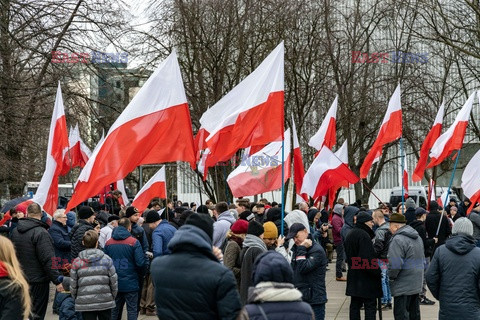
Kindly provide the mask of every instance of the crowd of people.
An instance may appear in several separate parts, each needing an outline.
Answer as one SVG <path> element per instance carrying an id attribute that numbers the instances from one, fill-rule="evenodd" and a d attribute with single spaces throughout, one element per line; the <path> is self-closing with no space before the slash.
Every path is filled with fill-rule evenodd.
<path id="1" fill-rule="evenodd" d="M 350 297 L 350 319 L 361 319 L 362 308 L 365 319 L 374 319 L 383 312 L 392 312 L 395 319 L 421 319 L 420 305 L 431 305 L 435 303 L 427 298 L 427 287 L 440 304 L 439 319 L 480 319 L 480 205 L 476 204 L 472 212 L 467 215 L 468 201 L 459 204 L 451 200 L 444 210 L 435 202 L 431 202 L 428 209 L 417 206 L 411 198 L 394 209 L 387 203 L 374 210 L 362 207 L 361 203 L 347 204 L 340 198 L 331 210 L 302 202 L 282 217 L 281 204 L 262 199 L 254 204 L 247 199 L 240 199 L 234 204 L 208 202 L 200 205 L 154 199 L 143 213 L 133 206 L 112 208 L 98 203 L 76 208 L 76 213 L 58 209 L 51 218 L 36 202 L 25 206 L 21 204 L 10 210 L 8 220 L 2 220 L 0 243 L 0 319 L 45 319 L 50 293 L 50 282 L 56 286 L 53 311 L 61 319 L 121 319 L 126 304 L 126 319 L 137 319 L 139 314 L 156 316 L 160 319 L 325 319 L 325 308 L 327 303 L 326 272 L 336 252 L 335 281 L 346 282 L 346 295 Z"/>

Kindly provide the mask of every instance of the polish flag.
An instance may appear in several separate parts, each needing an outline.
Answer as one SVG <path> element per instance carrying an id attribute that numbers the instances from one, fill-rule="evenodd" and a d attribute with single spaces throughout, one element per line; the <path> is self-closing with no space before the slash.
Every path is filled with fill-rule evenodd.
<path id="1" fill-rule="evenodd" d="M 116 181 L 116 187 L 115 189 L 119 190 L 122 194 L 120 198 L 118 200 L 121 205 L 126 206 L 129 202 L 129 201 L 125 188 L 124 181 L 123 179 Z"/>
<path id="2" fill-rule="evenodd" d="M 99 193 L 104 186 L 124 178 L 130 172 L 140 165 L 170 162 L 175 161 L 188 161 L 194 169 L 196 158 L 192 133 L 191 120 L 175 50 L 162 63 L 150 77 L 112 126 L 100 147 L 95 151 L 82 171 L 67 209 L 73 208 L 89 197 Z"/>
<path id="3" fill-rule="evenodd" d="M 428 154 L 433 145 L 440 135 L 441 133 L 444 114 L 444 106 L 443 102 L 438 111 L 433 125 L 426 137 L 422 145 L 420 152 L 420 156 L 416 167 L 412 175 L 412 181 L 417 182 L 421 181 L 424 175 L 424 171 L 425 171 L 428 159 Z"/>
<path id="4" fill-rule="evenodd" d="M 217 162 L 229 160 L 239 149 L 255 146 L 265 145 L 273 141 L 281 140 L 281 136 L 284 131 L 284 46 L 282 41 L 253 72 L 219 101 L 205 112 L 200 119 L 202 129 L 209 133 L 206 139 L 206 145 L 211 150 L 206 163 L 206 167 L 213 167 Z"/>
<path id="5" fill-rule="evenodd" d="M 44 211 L 51 215 L 54 213 L 57 208 L 58 200 L 58 177 L 62 169 L 64 156 L 69 147 L 68 138 L 61 87 L 59 82 L 57 91 L 50 128 L 47 151 L 45 170 L 37 190 L 32 200 L 42 206 Z"/>
<path id="6" fill-rule="evenodd" d="M 335 185 L 330 188 L 328 192 L 328 202 L 329 208 L 333 208 L 333 205 L 335 197 L 337 192 L 340 188 L 344 187 L 348 188 L 350 183 L 346 180 L 338 179 L 340 180 L 336 181 Z M 341 147 L 335 152 L 335 156 L 343 163 L 348 166 L 348 145 L 347 140 L 345 140 Z"/>
<path id="7" fill-rule="evenodd" d="M 137 194 L 134 199 L 131 205 L 136 208 L 142 213 L 148 206 L 151 200 L 156 197 L 163 199 L 165 199 L 167 194 L 166 187 L 166 181 L 165 166 L 162 166 L 158 172 L 147 182 Z"/>
<path id="8" fill-rule="evenodd" d="M 407 198 L 408 196 L 408 188 L 409 182 L 408 175 L 407 160 L 405 154 L 403 158 L 404 163 L 403 174 L 403 181 L 404 197 Z"/>
<path id="9" fill-rule="evenodd" d="M 305 175 L 302 187 L 301 192 L 307 194 L 312 198 L 317 199 L 327 194 L 330 189 L 338 186 L 339 181 L 345 181 L 351 184 L 356 184 L 359 180 L 357 175 L 349 169 L 347 164 L 340 159 L 325 145 L 320 151 L 308 170 Z"/>
<path id="10" fill-rule="evenodd" d="M 469 214 L 476 203 L 480 201 L 480 149 L 472 158 L 467 165 L 463 172 L 461 185 L 463 189 L 464 195 L 471 201 L 471 205 L 468 210 Z"/>
<path id="11" fill-rule="evenodd" d="M 273 141 L 261 150 L 250 157 L 242 161 L 240 165 L 227 177 L 227 182 L 231 190 L 234 197 L 239 198 L 239 197 L 256 195 L 281 188 L 282 184 L 282 141 Z M 287 129 L 284 134 L 284 152 L 283 150 L 285 164 L 284 169 L 285 170 L 283 184 L 290 176 L 290 129 Z"/>
<path id="12" fill-rule="evenodd" d="M 208 172 L 208 167 L 205 165 L 207 161 L 208 156 L 210 152 L 210 151 L 207 147 L 203 153 L 197 166 L 198 171 L 202 174 L 203 180 L 204 181 L 206 181 Z"/>
<path id="13" fill-rule="evenodd" d="M 299 200 L 308 202 L 309 199 L 307 194 L 299 194 L 302 187 L 303 180 L 305 173 L 302 154 L 300 148 L 296 130 L 296 127 L 293 116 L 292 114 L 292 120 L 293 142 L 293 156 L 294 178 L 294 182 L 297 193 L 296 194 L 296 199 L 297 199 L 296 203 L 299 203 Z"/>
<path id="14" fill-rule="evenodd" d="M 80 136 L 78 125 L 78 122 L 76 126 L 71 128 L 68 139 L 69 141 L 69 148 L 64 157 L 63 162 L 63 168 L 60 174 L 62 176 L 66 175 L 72 168 L 79 167 L 83 168 L 88 161 L 91 155 L 90 149 L 85 145 Z"/>
<path id="15" fill-rule="evenodd" d="M 309 139 L 308 145 L 314 148 L 318 151 L 325 145 L 330 149 L 335 145 L 336 141 L 336 117 L 338 101 L 338 94 L 327 113 L 325 118 L 316 134 Z"/>
<path id="16" fill-rule="evenodd" d="M 447 131 L 438 138 L 433 145 L 430 151 L 431 162 L 428 164 L 427 168 L 431 168 L 439 164 L 452 153 L 452 151 L 461 149 L 463 144 L 465 134 L 473 104 L 475 96 L 475 91 L 468 99 L 458 114 L 454 122 Z"/>
<path id="17" fill-rule="evenodd" d="M 360 169 L 360 178 L 366 178 L 373 163 L 381 157 L 383 146 L 400 138 L 402 134 L 402 115 L 401 106 L 400 85 L 398 85 L 389 101 L 388 107 L 378 134 L 376 140 L 367 155 Z"/>
<path id="18" fill-rule="evenodd" d="M 427 203 L 427 207 L 426 210 L 429 211 L 430 211 L 430 202 L 436 200 L 435 183 L 433 179 L 430 179 L 429 184 L 428 193 L 428 197 L 429 199 Z"/>

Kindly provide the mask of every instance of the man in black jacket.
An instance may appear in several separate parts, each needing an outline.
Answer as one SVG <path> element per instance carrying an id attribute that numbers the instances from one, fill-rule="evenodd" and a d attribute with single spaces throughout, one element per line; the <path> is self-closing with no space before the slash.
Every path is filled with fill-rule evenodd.
<path id="1" fill-rule="evenodd" d="M 425 262 L 425 266 L 424 271 L 426 273 L 430 261 L 430 257 L 436 242 L 439 240 L 436 236 L 432 239 L 427 239 L 426 231 L 424 223 L 426 219 L 427 211 L 421 207 L 416 209 L 416 220 L 410 223 L 410 226 L 416 230 L 422 239 L 424 247 Z M 420 299 L 420 304 L 427 305 L 432 305 L 436 302 L 429 300 L 426 296 L 426 281 L 424 276 L 423 280 L 423 284 L 422 293 L 419 295 Z"/>
<path id="2" fill-rule="evenodd" d="M 27 211 L 28 218 L 20 219 L 17 227 L 12 233 L 12 241 L 16 248 L 17 256 L 30 287 L 30 291 L 32 302 L 32 319 L 44 319 L 48 303 L 49 291 L 49 281 L 53 282 L 57 287 L 57 291 L 63 291 L 63 287 L 59 278 L 60 274 L 57 269 L 52 268 L 55 256 L 53 241 L 47 230 L 49 225 L 41 221 L 42 213 L 40 205 L 36 203 L 33 203 L 28 206 Z"/>
<path id="3" fill-rule="evenodd" d="M 350 319 L 360 319 L 360 308 L 364 306 L 366 320 L 376 318 L 376 299 L 382 297 L 381 269 L 379 267 L 377 258 L 372 241 L 375 235 L 372 229 L 374 224 L 373 219 L 367 212 L 362 211 L 358 213 L 355 226 L 348 234 L 344 244 L 348 266 L 346 295 L 351 296 L 350 313 Z"/>
<path id="4" fill-rule="evenodd" d="M 232 272 L 220 263 L 218 259 L 221 255 L 221 251 L 217 248 L 212 249 L 213 227 L 213 221 L 208 215 L 200 214 L 192 214 L 186 221 L 185 225 L 179 228 L 167 246 L 173 252 L 169 255 L 159 256 L 153 260 L 150 269 L 152 279 L 155 289 L 155 300 L 159 319 L 205 320 L 216 319 L 236 319 L 241 307 L 239 295 L 236 286 L 236 281 Z"/>
<path id="5" fill-rule="evenodd" d="M 431 254 L 432 257 L 435 251 L 440 245 L 444 244 L 446 240 L 451 233 L 450 225 L 446 216 L 438 211 L 439 207 L 437 201 L 430 201 L 430 213 L 427 214 L 425 222 L 425 226 L 427 234 L 427 239 L 434 239 L 436 236 L 438 239 Z M 441 223 L 439 232 L 437 236 L 437 231 L 439 223 Z"/>
<path id="6" fill-rule="evenodd" d="M 82 206 L 78 211 L 78 216 L 79 220 L 77 224 L 73 227 L 70 233 L 71 245 L 71 258 L 72 262 L 75 258 L 77 258 L 79 253 L 86 249 L 82 243 L 84 234 L 89 230 L 93 230 L 94 228 L 93 223 L 95 219 L 94 211 L 91 207 L 87 206 Z"/>
<path id="7" fill-rule="evenodd" d="M 294 274 L 293 283 L 297 289 L 301 292 L 303 301 L 310 304 L 314 312 L 316 320 L 325 318 L 325 304 L 327 300 L 326 288 L 325 284 L 326 268 L 328 263 L 325 251 L 318 243 L 313 242 L 309 237 L 309 233 L 306 228 L 302 223 L 293 223 L 285 240 L 294 239 L 294 244 L 292 248 L 292 257 L 291 264 Z"/>

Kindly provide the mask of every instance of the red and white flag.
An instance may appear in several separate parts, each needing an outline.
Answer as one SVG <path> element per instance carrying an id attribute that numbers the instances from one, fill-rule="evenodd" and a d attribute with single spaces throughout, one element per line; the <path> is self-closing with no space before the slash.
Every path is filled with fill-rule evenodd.
<path id="1" fill-rule="evenodd" d="M 167 194 L 166 187 L 166 181 L 165 166 L 162 166 L 158 172 L 153 176 L 148 181 L 137 194 L 131 204 L 141 212 L 143 212 L 148 206 L 151 200 L 156 197 L 163 199 L 165 199 Z"/>
<path id="2" fill-rule="evenodd" d="M 318 151 L 325 145 L 330 149 L 336 144 L 336 117 L 338 102 L 338 96 L 336 96 L 319 129 L 309 140 L 308 145 L 314 148 Z"/>
<path id="3" fill-rule="evenodd" d="M 200 160 L 197 166 L 198 171 L 202 174 L 203 180 L 204 181 L 206 181 L 208 172 L 208 167 L 205 165 L 209 154 L 210 152 L 210 150 L 208 148 L 204 150 L 204 151 L 200 158 Z"/>
<path id="4" fill-rule="evenodd" d="M 252 196 L 281 188 L 282 184 L 282 141 L 274 141 L 269 144 L 259 151 L 248 158 L 243 160 L 240 164 L 227 178 L 227 182 L 231 190 L 234 197 Z M 285 163 L 284 170 L 285 170 L 283 184 L 290 176 L 290 129 L 287 129 L 284 134 L 284 159 Z"/>
<path id="5" fill-rule="evenodd" d="M 118 200 L 120 204 L 126 206 L 128 203 L 129 202 L 127 194 L 125 188 L 124 181 L 123 179 L 116 181 L 116 187 L 115 189 L 119 190 L 121 192 L 121 196 Z"/>
<path id="6" fill-rule="evenodd" d="M 400 138 L 402 134 L 402 115 L 401 104 L 400 85 L 398 85 L 389 101 L 388 107 L 378 134 L 376 140 L 367 155 L 360 169 L 360 178 L 366 178 L 370 169 L 374 162 L 378 160 L 381 156 L 384 145 L 394 141 Z"/>
<path id="7" fill-rule="evenodd" d="M 457 115 L 454 122 L 447 131 L 437 138 L 430 151 L 430 156 L 431 160 L 427 167 L 427 168 L 431 168 L 439 164 L 455 150 L 460 150 L 463 144 L 464 138 L 475 96 L 475 92 L 473 92 Z"/>
<path id="8" fill-rule="evenodd" d="M 172 52 L 154 72 L 111 127 L 101 146 L 95 151 L 82 171 L 67 209 L 73 208 L 89 197 L 99 193 L 104 186 L 124 178 L 130 172 L 140 165 L 162 163 L 176 161 L 188 161 L 194 169 L 196 157 L 194 147 L 190 115 L 176 54 Z"/>
<path id="9" fill-rule="evenodd" d="M 434 122 L 432 127 L 426 137 L 422 145 L 420 152 L 420 156 L 416 167 L 412 175 L 412 181 L 417 182 L 421 181 L 424 175 L 424 172 L 426 168 L 428 159 L 428 155 L 433 145 L 440 135 L 441 133 L 444 114 L 444 105 L 443 102 L 438 111 Z"/>
<path id="10" fill-rule="evenodd" d="M 305 175 L 302 187 L 301 192 L 307 194 L 312 198 L 317 199 L 324 195 L 326 195 L 330 189 L 338 186 L 339 182 L 344 181 L 348 183 L 354 184 L 359 181 L 359 177 L 354 172 L 349 169 L 347 164 L 340 159 L 326 146 L 323 146 L 319 153 L 309 168 Z"/>
<path id="11" fill-rule="evenodd" d="M 292 120 L 293 142 L 293 159 L 294 177 L 294 181 L 296 192 L 297 204 L 301 198 L 304 201 L 308 202 L 309 199 L 307 194 L 299 194 L 302 186 L 303 180 L 305 173 L 302 154 L 300 148 L 296 130 L 296 127 L 293 116 L 292 114 Z"/>
<path id="12" fill-rule="evenodd" d="M 69 147 L 68 140 L 68 136 L 62 95 L 60 83 L 58 85 L 49 134 L 45 170 L 37 190 L 32 200 L 42 206 L 44 211 L 51 215 L 54 213 L 57 208 L 58 200 L 58 177 L 62 169 L 64 156 Z"/>
<path id="13" fill-rule="evenodd" d="M 213 167 L 217 162 L 229 160 L 237 150 L 247 148 L 251 146 L 261 146 L 280 139 L 284 131 L 284 46 L 282 41 L 253 72 L 219 101 L 205 112 L 200 119 L 202 130 L 197 136 L 205 136 L 208 132 L 208 136 L 205 140 L 206 146 L 211 150 L 206 162 L 206 167 Z M 206 147 L 202 142 L 198 141 L 197 145 Z"/>
<path id="14" fill-rule="evenodd" d="M 68 138 L 69 142 L 69 148 L 64 157 L 63 162 L 63 168 L 60 174 L 62 176 L 67 174 L 72 168 L 79 167 L 83 168 L 88 161 L 91 155 L 90 149 L 85 145 L 80 136 L 78 122 L 75 127 L 71 127 Z"/>
<path id="15" fill-rule="evenodd" d="M 404 197 L 407 198 L 408 196 L 408 189 L 409 181 L 408 174 L 407 159 L 405 154 L 403 157 L 403 163 L 404 161 L 402 180 L 403 181 Z"/>
<path id="16" fill-rule="evenodd" d="M 331 187 L 328 192 L 328 202 L 329 208 L 333 208 L 333 206 L 335 198 L 337 192 L 340 188 L 344 187 L 348 188 L 350 183 L 346 180 L 343 180 L 339 179 L 340 180 L 336 181 L 336 184 Z M 343 163 L 348 166 L 348 145 L 347 140 L 345 140 L 341 147 L 334 153 L 337 158 Z"/>
<path id="17" fill-rule="evenodd" d="M 480 149 L 472 158 L 467 165 L 463 173 L 461 185 L 463 189 L 464 195 L 471 201 L 471 205 L 468 210 L 468 213 L 470 213 L 476 202 L 480 202 Z"/>

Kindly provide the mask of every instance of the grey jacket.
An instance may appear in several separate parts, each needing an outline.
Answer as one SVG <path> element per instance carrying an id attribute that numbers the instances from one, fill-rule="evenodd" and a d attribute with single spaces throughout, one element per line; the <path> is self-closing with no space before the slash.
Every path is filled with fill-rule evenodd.
<path id="1" fill-rule="evenodd" d="M 77 312 L 88 311 L 98 311 L 115 308 L 115 297 L 118 291 L 117 274 L 111 258 L 102 251 L 98 249 L 87 249 L 80 252 L 78 257 L 72 263 L 72 267 L 70 273 L 71 279 L 70 283 L 71 289 L 71 294 L 75 301 L 75 309 Z"/>
<path id="2" fill-rule="evenodd" d="M 388 251 L 388 274 L 390 278 L 390 285 L 392 296 L 398 296 L 418 294 L 422 292 L 424 272 L 424 263 L 425 259 L 424 254 L 423 242 L 417 231 L 407 224 L 399 229 L 393 236 L 390 243 Z"/>
<path id="3" fill-rule="evenodd" d="M 213 225 L 214 230 L 213 235 L 213 243 L 212 241 L 213 246 L 219 247 L 220 248 L 225 240 L 226 239 L 226 235 L 232 224 L 236 221 L 233 215 L 230 211 L 225 211 L 219 215 L 217 220 Z"/>
<path id="4" fill-rule="evenodd" d="M 473 225 L 473 238 L 477 240 L 480 240 L 480 213 L 473 210 L 470 214 L 469 217 Z"/>

